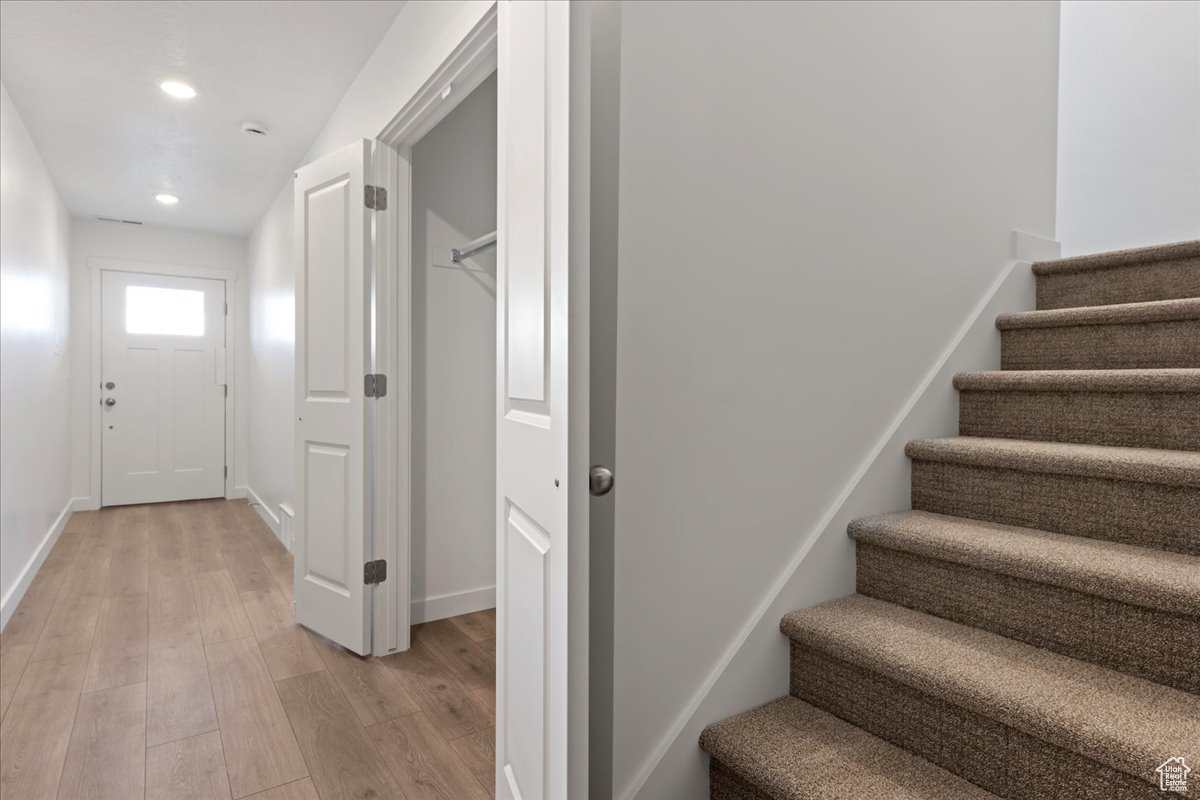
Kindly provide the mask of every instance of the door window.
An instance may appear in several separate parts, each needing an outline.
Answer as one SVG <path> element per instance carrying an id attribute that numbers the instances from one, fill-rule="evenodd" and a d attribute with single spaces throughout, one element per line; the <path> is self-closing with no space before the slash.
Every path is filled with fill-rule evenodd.
<path id="1" fill-rule="evenodd" d="M 125 332 L 132 334 L 203 336 L 205 332 L 204 291 L 130 285 L 126 287 Z"/>

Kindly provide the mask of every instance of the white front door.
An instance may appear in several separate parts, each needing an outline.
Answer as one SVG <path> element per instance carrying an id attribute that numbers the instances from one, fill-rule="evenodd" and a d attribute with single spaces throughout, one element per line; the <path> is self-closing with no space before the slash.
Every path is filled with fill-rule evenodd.
<path id="1" fill-rule="evenodd" d="M 301 168 L 295 179 L 296 327 L 295 356 L 296 424 L 295 477 L 298 505 L 294 522 L 294 589 L 296 621 L 359 654 L 370 653 L 370 588 L 365 584 L 364 567 L 372 552 L 369 484 L 371 450 L 365 379 L 371 371 L 371 213 L 364 203 L 364 191 L 370 171 L 371 143 L 362 141 Z"/>
<path id="2" fill-rule="evenodd" d="M 582 666 L 568 644 L 568 616 L 575 618 L 581 580 L 571 586 L 570 575 L 569 498 L 587 500 L 582 471 L 569 468 L 569 431 L 587 425 L 586 418 L 570 419 L 568 350 L 587 343 L 569 339 L 571 281 L 588 282 L 587 262 L 568 268 L 569 42 L 571 4 L 540 1 L 499 3 L 498 80 L 499 97 L 497 323 L 498 434 L 497 797 L 513 800 L 551 800 L 579 796 L 578 729 L 572 722 L 587 709 L 569 705 L 572 698 L 587 697 L 571 690 Z"/>
<path id="3" fill-rule="evenodd" d="M 225 283 L 221 280 L 185 278 L 105 270 L 101 272 L 101 328 L 102 336 L 101 389 L 102 506 L 221 497 L 225 495 Z"/>

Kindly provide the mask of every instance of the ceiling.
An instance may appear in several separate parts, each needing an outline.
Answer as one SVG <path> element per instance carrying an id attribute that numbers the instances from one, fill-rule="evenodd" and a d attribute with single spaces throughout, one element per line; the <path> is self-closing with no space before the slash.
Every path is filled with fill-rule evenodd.
<path id="1" fill-rule="evenodd" d="M 147 2 L 104 2 L 97 0 L 42 2 L 7 0 L 0 4 L 0 76 L 72 214 L 136 220 L 151 224 L 243 235 L 249 232 L 281 189 L 402 7 L 400 0 Z M 184 102 L 165 95 L 157 85 L 167 79 L 185 80 L 199 91 L 195 98 Z M 271 127 L 266 138 L 242 133 L 241 124 L 249 119 Z M 179 196 L 179 204 L 166 208 L 153 199 L 159 192 Z"/>

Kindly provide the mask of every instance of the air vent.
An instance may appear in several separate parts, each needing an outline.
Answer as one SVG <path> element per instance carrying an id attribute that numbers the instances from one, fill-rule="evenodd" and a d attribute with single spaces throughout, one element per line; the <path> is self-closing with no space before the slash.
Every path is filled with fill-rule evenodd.
<path id="1" fill-rule="evenodd" d="M 101 216 L 97 216 L 96 220 L 112 223 L 136 225 L 143 225 L 143 222 L 139 221 L 121 219 Z"/>
<path id="2" fill-rule="evenodd" d="M 264 123 L 252 121 L 244 121 L 241 126 L 242 132 L 248 134 L 256 136 L 266 136 L 269 132 L 269 127 Z"/>

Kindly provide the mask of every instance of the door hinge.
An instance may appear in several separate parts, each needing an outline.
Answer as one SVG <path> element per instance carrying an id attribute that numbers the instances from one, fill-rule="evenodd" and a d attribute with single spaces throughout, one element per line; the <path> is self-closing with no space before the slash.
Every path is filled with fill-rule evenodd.
<path id="1" fill-rule="evenodd" d="M 227 398 L 228 396 L 228 386 L 226 383 L 223 387 L 224 393 L 224 397 Z"/>
<path id="2" fill-rule="evenodd" d="M 383 374 L 367 374 L 364 380 L 365 397 L 378 398 L 386 396 L 387 392 L 387 377 Z"/>
<path id="3" fill-rule="evenodd" d="M 364 563 L 364 584 L 368 585 L 381 583 L 385 581 L 387 576 L 387 569 L 386 560 L 380 559 Z"/>
<path id="4" fill-rule="evenodd" d="M 224 477 L 227 478 L 228 476 L 228 468 L 227 464 L 224 468 Z"/>
<path id="5" fill-rule="evenodd" d="M 226 301 L 224 304 L 224 313 L 227 317 L 228 315 L 228 304 Z"/>
<path id="6" fill-rule="evenodd" d="M 387 193 L 385 187 L 378 187 L 370 185 L 364 185 L 364 199 L 366 208 L 376 210 L 387 210 Z"/>

